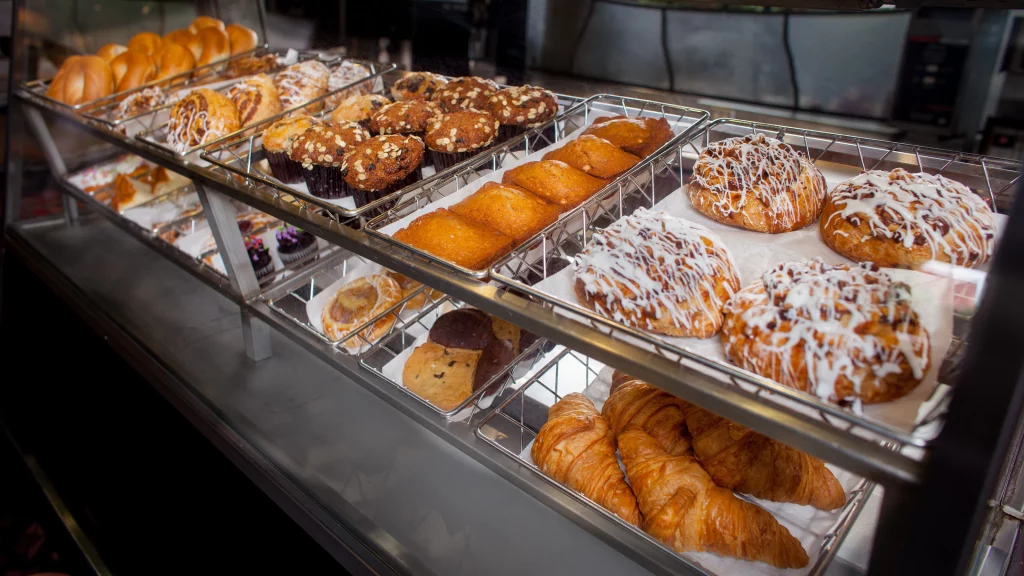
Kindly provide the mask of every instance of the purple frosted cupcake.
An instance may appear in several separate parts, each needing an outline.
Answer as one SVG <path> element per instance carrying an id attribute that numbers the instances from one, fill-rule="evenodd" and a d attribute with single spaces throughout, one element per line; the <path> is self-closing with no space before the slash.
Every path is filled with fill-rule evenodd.
<path id="1" fill-rule="evenodd" d="M 266 129 L 262 138 L 264 151 L 273 176 L 284 183 L 297 183 L 303 180 L 301 163 L 294 161 L 288 157 L 294 140 L 309 128 L 320 122 L 307 115 L 279 120 Z"/>
<path id="2" fill-rule="evenodd" d="M 345 155 L 356 145 L 370 140 L 370 134 L 358 124 L 348 122 L 343 124 L 316 125 L 309 128 L 294 140 L 290 154 L 291 159 L 300 163 L 310 194 L 325 199 L 341 198 L 351 194 L 341 169 Z"/>
<path id="3" fill-rule="evenodd" d="M 395 192 L 421 179 L 421 165 L 425 152 L 425 146 L 418 137 L 410 136 L 387 135 L 374 137 L 353 147 L 345 159 L 341 170 L 357 207 L 361 207 Z M 371 217 L 381 214 L 393 205 L 393 200 L 369 211 L 363 216 Z"/>
<path id="4" fill-rule="evenodd" d="M 274 271 L 274 264 L 268 248 L 264 246 L 263 240 L 258 237 L 250 237 L 246 242 L 246 248 L 257 279 L 261 278 Z"/>
<path id="5" fill-rule="evenodd" d="M 304 258 L 315 252 L 317 247 L 316 237 L 308 232 L 298 229 L 292 226 L 280 226 L 275 234 L 278 245 L 277 251 L 280 258 L 286 265 Z"/>
<path id="6" fill-rule="evenodd" d="M 464 110 L 445 114 L 432 123 L 426 132 L 425 139 L 435 169 L 439 172 L 473 156 L 480 150 L 490 145 L 495 141 L 500 125 L 499 121 L 489 113 L 475 110 Z"/>

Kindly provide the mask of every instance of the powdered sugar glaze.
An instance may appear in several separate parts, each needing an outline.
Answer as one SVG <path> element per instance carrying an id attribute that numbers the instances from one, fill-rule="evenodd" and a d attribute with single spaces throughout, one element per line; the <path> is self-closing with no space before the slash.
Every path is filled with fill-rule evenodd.
<path id="1" fill-rule="evenodd" d="M 737 315 L 739 331 L 730 330 L 731 318 L 723 332 L 725 351 L 730 360 L 762 375 L 774 375 L 781 384 L 805 390 L 827 400 L 866 400 L 862 394 L 867 383 L 874 385 L 891 375 L 899 375 L 908 369 L 914 382 L 902 393 L 909 391 L 923 379 L 929 366 L 930 345 L 928 332 L 920 323 L 912 305 L 912 296 L 908 285 L 895 282 L 875 265 L 868 263 L 831 266 L 818 259 L 783 263 L 764 273 L 760 281 L 736 294 L 725 307 L 726 316 Z M 757 348 L 742 347 L 743 340 L 757 340 Z M 842 380 L 843 389 L 836 388 Z"/>
<path id="2" fill-rule="evenodd" d="M 601 299 L 615 321 L 648 330 L 655 330 L 649 318 L 667 319 L 669 323 L 693 336 L 710 337 L 720 328 L 724 303 L 740 287 L 739 276 L 731 254 L 722 242 L 703 226 L 660 212 L 640 208 L 632 215 L 621 219 L 606 229 L 594 235 L 587 249 L 577 258 L 575 275 L 589 296 Z M 710 323 L 713 328 L 709 333 L 693 333 L 702 331 Z"/>

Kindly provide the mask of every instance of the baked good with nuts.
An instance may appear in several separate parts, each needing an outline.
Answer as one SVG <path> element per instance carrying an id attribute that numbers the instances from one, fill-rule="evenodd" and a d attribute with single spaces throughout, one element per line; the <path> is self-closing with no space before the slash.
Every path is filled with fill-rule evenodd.
<path id="1" fill-rule="evenodd" d="M 422 138 L 423 134 L 439 115 L 439 110 L 433 103 L 420 100 L 412 100 L 392 103 L 384 106 L 372 116 L 369 127 L 371 132 L 378 135 L 399 134 L 415 135 Z"/>
<path id="2" fill-rule="evenodd" d="M 272 175 L 283 183 L 296 183 L 303 180 L 302 164 L 289 157 L 294 140 L 312 126 L 321 122 L 308 115 L 300 115 L 282 119 L 270 125 L 262 136 L 262 142 L 266 158 L 271 169 Z"/>
<path id="3" fill-rule="evenodd" d="M 289 158 L 302 164 L 303 174 L 310 193 L 317 197 L 329 199 L 345 197 L 350 194 L 345 182 L 343 171 L 344 157 L 356 146 L 370 140 L 370 134 L 358 124 L 348 123 L 343 125 L 331 124 L 319 124 L 312 126 L 294 140 Z"/>
<path id="4" fill-rule="evenodd" d="M 555 117 L 558 112 L 558 101 L 552 92 L 536 86 L 525 85 L 502 89 L 496 92 L 488 101 L 487 110 L 499 120 L 501 125 L 500 141 L 512 138 Z"/>
<path id="5" fill-rule="evenodd" d="M 428 126 L 424 139 L 429 150 L 432 163 L 437 171 L 444 170 L 467 159 L 494 142 L 501 124 L 490 113 L 473 110 L 463 110 L 444 114 L 436 119 Z"/>
<path id="6" fill-rule="evenodd" d="M 475 77 L 460 77 L 450 81 L 434 93 L 431 99 L 444 112 L 453 112 L 470 109 L 486 111 L 488 101 L 499 89 L 498 85 L 491 80 Z"/>
<path id="7" fill-rule="evenodd" d="M 425 147 L 422 140 L 416 136 L 382 135 L 369 138 L 365 141 L 355 145 L 345 157 L 341 168 L 341 172 L 358 208 L 380 199 L 413 183 L 421 178 L 421 166 L 425 151 Z M 366 216 L 375 215 L 389 208 L 388 203 L 374 208 L 373 213 L 367 212 Z"/>

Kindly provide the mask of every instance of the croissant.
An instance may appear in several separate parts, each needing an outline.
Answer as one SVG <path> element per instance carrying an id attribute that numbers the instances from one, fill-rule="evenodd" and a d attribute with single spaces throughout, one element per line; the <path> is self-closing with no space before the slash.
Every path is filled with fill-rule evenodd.
<path id="1" fill-rule="evenodd" d="M 822 510 L 833 510 L 846 504 L 846 496 L 842 486 L 823 462 L 800 451 L 739 425 L 696 406 L 691 406 L 686 422 L 691 435 L 694 451 L 701 464 L 719 486 L 767 500 L 813 506 Z"/>
<path id="2" fill-rule="evenodd" d="M 601 416 L 588 398 L 577 392 L 566 396 L 550 408 L 547 421 L 538 433 L 531 450 L 531 456 L 535 464 L 546 474 L 555 480 L 584 495 L 631 524 L 640 527 L 641 519 L 635 496 L 626 482 L 615 455 L 615 445 L 607 420 Z"/>
<path id="3" fill-rule="evenodd" d="M 614 434 L 618 435 L 631 425 L 640 427 L 654 438 L 663 449 L 673 456 L 680 456 L 690 453 L 691 445 L 691 438 L 686 425 L 687 414 L 692 405 L 639 380 L 616 383 L 613 376 L 613 391 L 603 406 L 602 414 L 609 422 Z"/>
<path id="4" fill-rule="evenodd" d="M 678 552 L 708 552 L 753 561 L 760 561 L 781 568 L 799 568 L 807 565 L 809 558 L 798 540 L 767 511 L 751 503 L 738 499 L 730 490 L 717 486 L 692 456 L 672 456 L 660 447 L 655 439 L 638 427 L 631 427 L 618 436 L 618 445 L 630 483 L 637 496 L 639 507 L 644 516 L 644 530 Z"/>

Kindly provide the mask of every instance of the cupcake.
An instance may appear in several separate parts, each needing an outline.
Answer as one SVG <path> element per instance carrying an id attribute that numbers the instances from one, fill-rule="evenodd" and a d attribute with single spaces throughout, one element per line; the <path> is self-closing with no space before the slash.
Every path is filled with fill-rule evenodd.
<path id="1" fill-rule="evenodd" d="M 334 109 L 329 118 L 329 122 L 334 124 L 348 122 L 356 122 L 369 130 L 371 117 L 386 105 L 390 104 L 390 100 L 383 96 L 375 94 L 366 94 L 362 95 L 352 96 L 345 99 Z"/>
<path id="2" fill-rule="evenodd" d="M 341 171 L 357 207 L 361 207 L 413 183 L 421 178 L 420 166 L 424 157 L 425 147 L 421 139 L 414 136 L 385 135 L 372 137 L 365 141 L 354 146 L 345 157 Z M 391 207 L 394 202 L 381 205 L 365 215 L 369 217 L 378 215 Z"/>
<path id="3" fill-rule="evenodd" d="M 312 126 L 296 138 L 291 147 L 290 158 L 301 164 L 303 176 L 311 194 L 318 197 L 328 199 L 340 198 L 350 194 L 340 169 L 343 163 L 343 158 L 353 145 L 364 142 L 370 138 L 370 134 L 358 124 L 352 123 L 344 124 L 321 124 Z"/>
<path id="4" fill-rule="evenodd" d="M 442 115 L 428 129 L 425 135 L 425 142 L 430 151 L 432 162 L 437 172 L 446 169 L 474 155 L 481 149 L 493 143 L 499 130 L 500 124 L 491 114 L 475 110 L 463 110 Z"/>
<path id="5" fill-rule="evenodd" d="M 370 131 L 379 135 L 396 134 L 415 135 L 421 138 L 427 129 L 441 113 L 433 103 L 425 101 L 414 100 L 393 103 L 382 107 L 370 120 Z"/>
<path id="6" fill-rule="evenodd" d="M 393 98 L 397 101 L 410 100 L 429 100 L 433 97 L 434 93 L 447 84 L 447 79 L 442 76 L 428 72 L 412 72 L 400 79 L 392 86 L 391 90 Z"/>
<path id="7" fill-rule="evenodd" d="M 262 138 L 264 151 L 273 176 L 284 183 L 297 183 L 303 180 L 301 163 L 295 161 L 289 158 L 293 141 L 309 128 L 319 123 L 319 121 L 309 116 L 305 115 L 280 120 L 271 125 L 264 133 Z"/>
<path id="8" fill-rule="evenodd" d="M 316 237 L 309 233 L 291 226 L 283 226 L 278 228 L 275 235 L 278 245 L 277 251 L 280 258 L 286 265 L 306 257 L 316 251 L 317 247 Z"/>
<path id="9" fill-rule="evenodd" d="M 466 109 L 485 110 L 489 100 L 499 89 L 498 85 L 493 81 L 477 77 L 461 77 L 450 81 L 434 93 L 431 99 L 443 112 L 453 112 Z"/>
<path id="10" fill-rule="evenodd" d="M 274 271 L 274 264 L 270 254 L 269 248 L 265 247 L 262 239 L 258 237 L 251 237 L 246 240 L 246 249 L 257 278 L 261 278 Z"/>
<path id="11" fill-rule="evenodd" d="M 501 122 L 501 129 L 498 137 L 502 141 L 512 138 L 526 131 L 555 117 L 558 111 L 558 103 L 553 93 L 545 89 L 533 86 L 525 85 L 498 90 L 488 101 L 487 110 Z"/>

